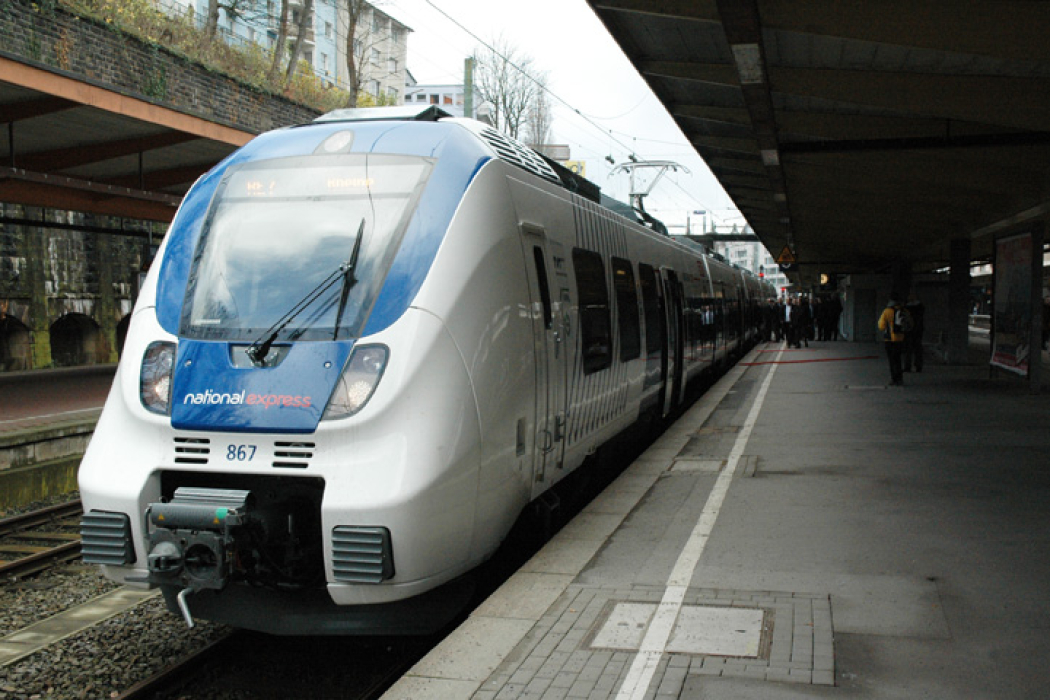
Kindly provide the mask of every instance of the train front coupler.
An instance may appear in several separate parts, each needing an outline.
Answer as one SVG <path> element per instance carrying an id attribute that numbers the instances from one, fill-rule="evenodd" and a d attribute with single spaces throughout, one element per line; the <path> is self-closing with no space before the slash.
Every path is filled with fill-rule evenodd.
<path id="1" fill-rule="evenodd" d="M 178 607 L 188 626 L 192 628 L 194 624 L 187 599 L 189 595 L 204 590 L 223 590 L 233 575 L 234 555 L 238 535 L 250 522 L 251 492 L 243 490 L 179 487 L 170 501 L 150 504 L 146 511 L 149 545 L 147 583 L 180 588 L 177 598 Z"/>

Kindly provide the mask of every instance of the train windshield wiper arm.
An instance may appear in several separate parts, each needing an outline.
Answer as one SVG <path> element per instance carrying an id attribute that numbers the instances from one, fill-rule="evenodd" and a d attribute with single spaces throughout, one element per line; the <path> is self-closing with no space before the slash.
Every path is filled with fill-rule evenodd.
<path id="1" fill-rule="evenodd" d="M 363 218 L 358 230 L 358 236 L 350 259 L 340 265 L 320 283 L 311 290 L 275 323 L 245 351 L 255 365 L 262 365 L 278 335 L 293 319 L 310 306 L 338 281 L 342 277 L 344 281 L 343 301 L 341 301 L 340 310 L 340 315 L 345 305 L 345 298 L 352 284 L 348 284 L 347 279 L 353 279 L 353 269 L 356 264 L 364 222 Z"/>
<path id="2" fill-rule="evenodd" d="M 340 325 L 346 306 L 350 290 L 358 281 L 354 273 L 356 267 L 365 225 L 365 221 L 362 217 L 357 233 L 356 238 L 351 256 L 346 265 L 343 274 L 343 282 L 338 310 L 333 326 L 333 340 L 337 339 Z"/>

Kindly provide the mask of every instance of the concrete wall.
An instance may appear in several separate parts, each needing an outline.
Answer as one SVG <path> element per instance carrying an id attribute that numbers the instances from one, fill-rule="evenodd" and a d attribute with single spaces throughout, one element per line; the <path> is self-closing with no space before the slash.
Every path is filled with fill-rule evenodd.
<path id="1" fill-rule="evenodd" d="M 138 292 L 139 273 L 150 258 L 148 239 L 33 226 L 2 224 L 0 228 L 0 316 L 5 322 L 0 328 L 0 372 L 40 368 L 116 362 L 118 358 L 119 340 L 116 327 L 130 312 Z M 0 216 L 16 219 L 43 219 L 65 224 L 92 226 L 108 224 L 107 217 L 32 208 L 0 203 Z"/>
<path id="2" fill-rule="evenodd" d="M 53 3 L 6 0 L 0 6 L 0 50 L 30 64 L 40 65 L 81 80 L 251 133 L 260 133 L 271 129 L 311 121 L 319 112 L 234 80 L 169 51 L 162 45 L 142 41 L 108 24 L 73 15 Z"/>

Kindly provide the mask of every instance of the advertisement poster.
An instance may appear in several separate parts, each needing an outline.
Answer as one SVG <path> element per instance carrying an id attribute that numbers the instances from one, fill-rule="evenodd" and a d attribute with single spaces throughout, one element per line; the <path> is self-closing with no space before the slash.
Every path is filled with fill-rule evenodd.
<path id="1" fill-rule="evenodd" d="M 1032 241 L 1030 233 L 1000 239 L 996 243 L 992 349 L 991 365 L 1023 375 L 1027 375 L 1030 350 L 1031 327 L 1033 312 L 1031 304 L 1032 264 Z"/>

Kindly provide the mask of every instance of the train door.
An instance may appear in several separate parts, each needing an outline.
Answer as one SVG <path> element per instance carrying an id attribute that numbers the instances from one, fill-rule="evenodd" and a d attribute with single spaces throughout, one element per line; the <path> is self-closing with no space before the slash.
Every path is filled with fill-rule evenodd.
<path id="1" fill-rule="evenodd" d="M 666 375 L 668 389 L 663 407 L 663 415 L 668 415 L 681 403 L 684 386 L 684 324 L 682 287 L 675 272 L 668 268 L 661 268 L 660 273 L 664 295 L 667 324 L 666 323 L 668 346 L 668 370 Z"/>
<path id="2" fill-rule="evenodd" d="M 536 399 L 533 495 L 546 488 L 550 470 L 563 468 L 566 436 L 569 354 L 568 350 L 570 294 L 563 245 L 548 239 L 543 227 L 525 223 L 522 227 L 524 245 L 530 280 L 530 291 L 533 301 L 533 322 L 536 363 Z"/>

